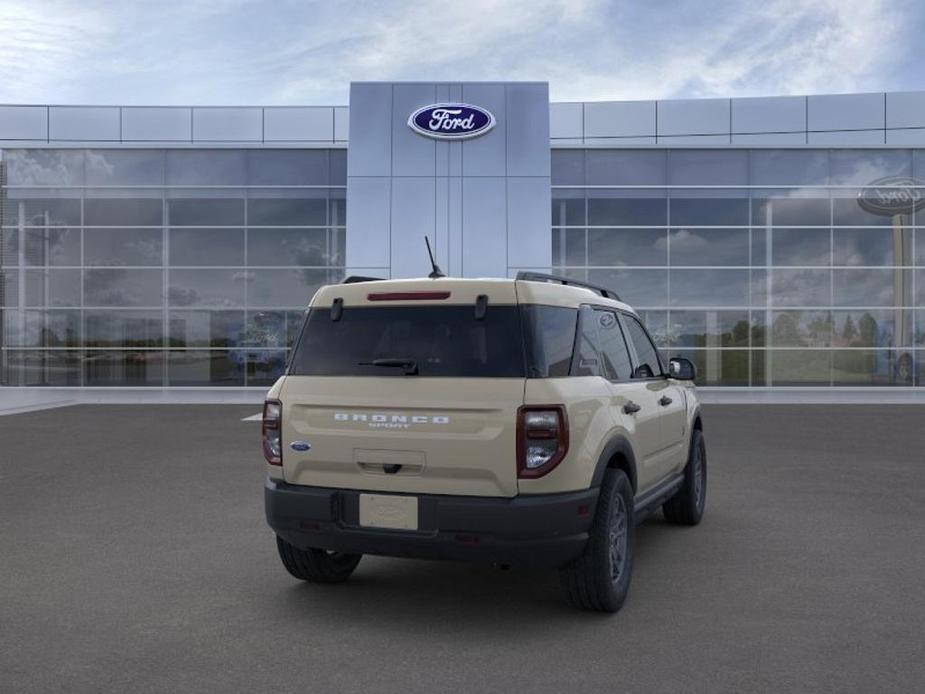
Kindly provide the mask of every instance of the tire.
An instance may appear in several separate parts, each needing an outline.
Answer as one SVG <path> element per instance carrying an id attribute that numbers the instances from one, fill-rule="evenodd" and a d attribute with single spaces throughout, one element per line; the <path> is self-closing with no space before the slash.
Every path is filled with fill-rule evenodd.
<path id="1" fill-rule="evenodd" d="M 298 579 L 316 583 L 341 583 L 346 581 L 353 572 L 361 559 L 363 555 L 355 554 L 346 554 L 319 549 L 311 548 L 303 550 L 294 546 L 277 536 L 276 541 L 280 558 L 287 571 L 294 577 Z"/>
<path id="2" fill-rule="evenodd" d="M 663 513 L 668 522 L 681 525 L 697 525 L 702 519 L 705 507 L 707 479 L 707 462 L 704 438 L 701 430 L 693 430 L 689 457 L 684 472 L 684 479 L 682 485 L 673 497 L 663 504 Z"/>
<path id="3" fill-rule="evenodd" d="M 582 555 L 560 570 L 560 579 L 568 603 L 577 608 L 614 613 L 622 607 L 629 589 L 633 565 L 635 529 L 634 518 L 634 496 L 632 486 L 626 474 L 620 470 L 608 470 L 604 477 L 588 542 Z"/>

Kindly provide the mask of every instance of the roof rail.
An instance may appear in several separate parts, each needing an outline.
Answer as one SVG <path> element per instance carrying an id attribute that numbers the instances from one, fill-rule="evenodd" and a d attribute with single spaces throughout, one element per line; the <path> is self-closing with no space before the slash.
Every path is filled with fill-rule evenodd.
<path id="1" fill-rule="evenodd" d="M 517 280 L 548 282 L 556 283 L 568 286 L 573 286 L 588 289 L 600 294 L 604 298 L 620 301 L 620 297 L 612 290 L 593 284 L 560 276 L 542 273 L 522 271 L 515 276 Z"/>
<path id="2" fill-rule="evenodd" d="M 348 284 L 365 282 L 378 281 L 382 281 L 384 278 L 373 277 L 356 275 L 351 275 L 343 280 L 342 284 Z"/>

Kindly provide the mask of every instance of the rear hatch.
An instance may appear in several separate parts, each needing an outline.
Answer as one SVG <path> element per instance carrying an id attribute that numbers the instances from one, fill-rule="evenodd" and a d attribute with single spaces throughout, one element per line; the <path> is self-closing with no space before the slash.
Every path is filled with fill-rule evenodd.
<path id="1" fill-rule="evenodd" d="M 523 401 L 525 371 L 520 319 L 512 282 L 474 282 L 463 279 L 338 285 L 322 289 L 314 300 L 279 396 L 283 406 L 283 472 L 287 483 L 388 492 L 510 497 L 517 494 L 516 414 Z"/>

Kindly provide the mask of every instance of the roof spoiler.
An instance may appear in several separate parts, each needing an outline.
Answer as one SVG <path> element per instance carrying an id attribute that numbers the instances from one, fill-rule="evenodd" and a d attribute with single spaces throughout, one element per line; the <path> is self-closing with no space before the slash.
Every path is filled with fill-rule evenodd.
<path id="1" fill-rule="evenodd" d="M 555 283 L 570 286 L 580 287 L 591 290 L 599 294 L 605 298 L 620 301 L 620 298 L 616 292 L 601 286 L 564 277 L 555 275 L 525 271 L 520 271 L 516 276 L 517 280 Z"/>
<path id="2" fill-rule="evenodd" d="M 368 276 L 352 275 L 343 280 L 342 284 L 349 284 L 366 282 L 379 281 L 385 280 L 384 278 L 372 277 Z"/>

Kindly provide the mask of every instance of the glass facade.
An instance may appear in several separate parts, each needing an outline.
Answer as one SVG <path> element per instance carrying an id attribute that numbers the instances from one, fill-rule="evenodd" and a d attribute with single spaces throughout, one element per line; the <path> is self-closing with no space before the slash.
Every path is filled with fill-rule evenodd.
<path id="1" fill-rule="evenodd" d="M 8 149 L 3 151 L 2 236 L 0 240 L 1 384 L 11 386 L 267 386 L 283 369 L 306 304 L 319 285 L 342 280 L 345 265 L 346 151 L 342 149 L 215 149 Z"/>
<path id="2" fill-rule="evenodd" d="M 639 311 L 664 352 L 689 357 L 697 366 L 701 384 L 725 386 L 925 386 L 925 210 L 910 204 L 883 212 L 861 204 L 866 189 L 881 178 L 894 177 L 895 191 L 905 195 L 925 184 L 925 150 L 896 149 L 557 149 L 552 151 L 552 258 L 556 273 L 611 287 Z"/>

